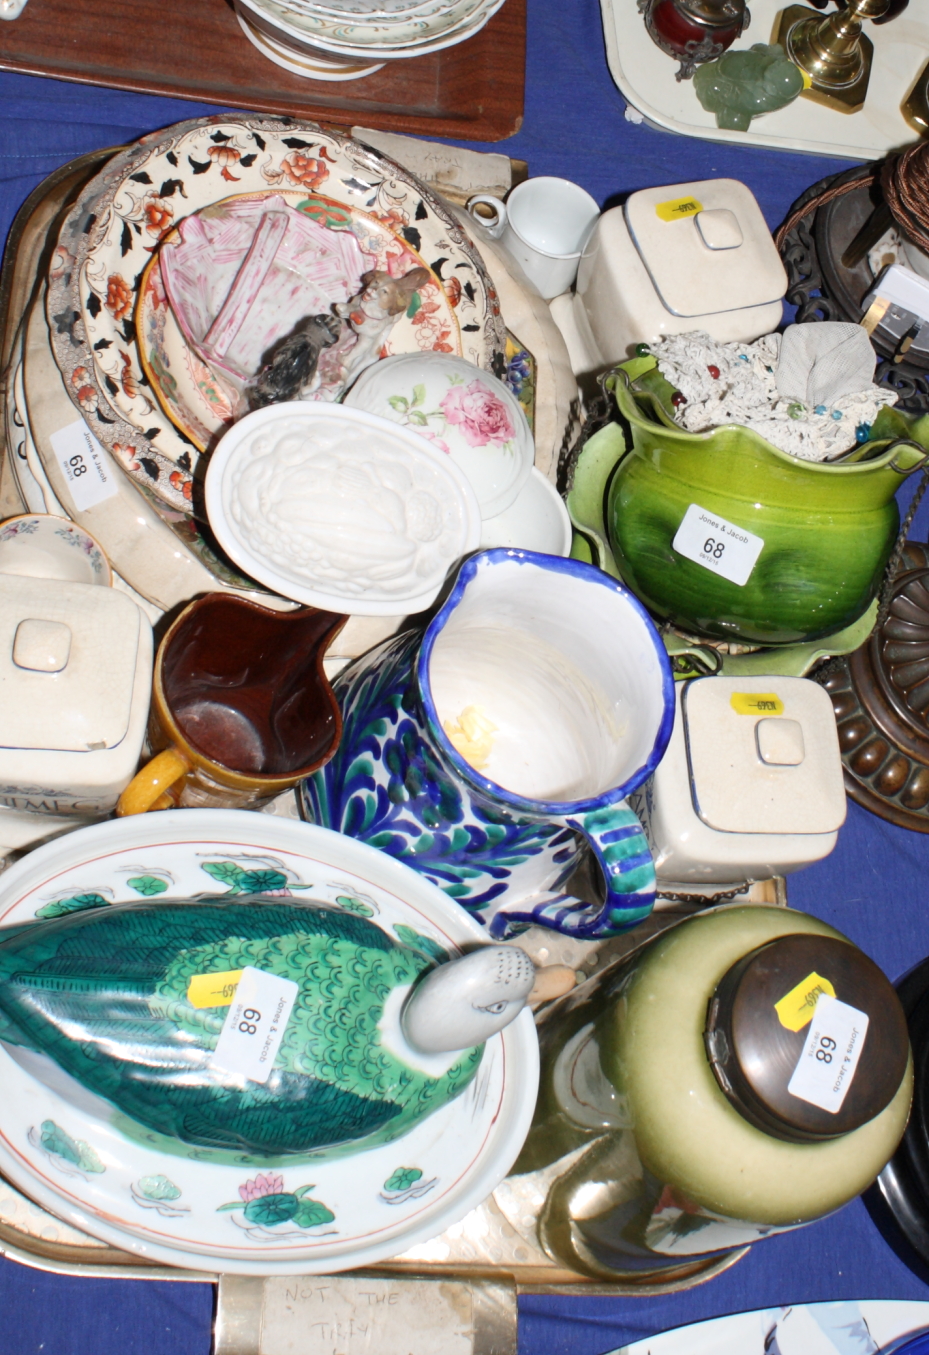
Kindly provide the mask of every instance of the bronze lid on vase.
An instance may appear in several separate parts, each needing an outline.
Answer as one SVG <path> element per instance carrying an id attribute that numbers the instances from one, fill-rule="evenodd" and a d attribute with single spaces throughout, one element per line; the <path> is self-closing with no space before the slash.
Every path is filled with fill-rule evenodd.
<path id="1" fill-rule="evenodd" d="M 704 1040 L 713 1072 L 728 1100 L 752 1125 L 777 1138 L 798 1144 L 838 1138 L 871 1121 L 892 1101 L 906 1072 L 909 1048 L 905 1016 L 890 981 L 866 955 L 848 942 L 812 934 L 781 936 L 741 958 L 722 978 L 709 1004 Z M 811 1093 L 823 1102 L 807 1100 L 798 1074 L 800 1062 L 819 1079 L 823 1090 Z M 830 1018 L 828 1003 L 816 1014 L 823 993 L 845 1005 Z"/>

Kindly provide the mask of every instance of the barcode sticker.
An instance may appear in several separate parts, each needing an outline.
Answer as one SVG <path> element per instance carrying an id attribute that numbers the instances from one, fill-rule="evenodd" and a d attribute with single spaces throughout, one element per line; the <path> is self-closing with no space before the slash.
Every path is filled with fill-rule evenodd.
<path id="1" fill-rule="evenodd" d="M 818 997 L 802 1053 L 788 1085 L 790 1094 L 833 1114 L 840 1110 L 854 1078 L 867 1033 L 869 1018 L 865 1013 L 824 992 Z"/>
<path id="2" fill-rule="evenodd" d="M 264 1083 L 270 1076 L 299 988 L 297 982 L 247 966 L 242 971 L 210 1064 L 218 1070 L 241 1075 L 255 1082 Z"/>
<path id="3" fill-rule="evenodd" d="M 740 586 L 747 583 L 764 545 L 763 539 L 696 504 L 690 504 L 672 542 L 673 549 L 681 555 Z"/>
<path id="4" fill-rule="evenodd" d="M 84 511 L 117 494 L 116 472 L 107 464 L 106 453 L 83 419 L 79 419 L 51 435 L 50 441 L 77 511 Z"/>

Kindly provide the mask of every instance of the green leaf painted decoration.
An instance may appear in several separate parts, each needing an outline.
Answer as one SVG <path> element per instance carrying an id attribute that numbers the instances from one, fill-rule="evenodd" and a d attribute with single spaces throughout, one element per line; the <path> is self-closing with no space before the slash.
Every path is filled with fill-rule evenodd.
<path id="1" fill-rule="evenodd" d="M 384 1190 L 390 1192 L 397 1192 L 406 1190 L 423 1176 L 421 1169 L 415 1168 L 401 1168 L 395 1170 L 384 1184 Z"/>
<path id="2" fill-rule="evenodd" d="M 293 1219 L 301 1205 L 296 1196 L 289 1193 L 265 1196 L 249 1201 L 244 1208 L 245 1217 L 249 1222 L 266 1226 L 272 1226 Z"/>
<path id="3" fill-rule="evenodd" d="M 246 870 L 236 862 L 206 862 L 202 868 L 220 883 L 227 884 L 234 893 L 266 893 L 288 888 L 288 878 L 283 872 L 271 869 Z"/>
<path id="4" fill-rule="evenodd" d="M 408 408 L 408 402 L 406 398 L 401 396 L 390 396 L 388 402 L 392 408 L 398 412 L 405 413 Z"/>
<path id="5" fill-rule="evenodd" d="M 74 1139 L 52 1120 L 47 1120 L 42 1123 L 40 1140 L 41 1146 L 48 1153 L 61 1158 L 83 1171 L 98 1174 L 103 1173 L 105 1168 L 95 1151 L 86 1142 Z"/>
<path id="6" fill-rule="evenodd" d="M 413 293 L 406 311 L 406 317 L 412 319 L 418 312 L 421 308 L 422 304 L 422 300 L 419 291 Z"/>
<path id="7" fill-rule="evenodd" d="M 249 893 L 264 893 L 286 889 L 288 885 L 287 876 L 281 872 L 270 869 L 244 871 L 239 881 L 240 887 Z"/>
<path id="8" fill-rule="evenodd" d="M 88 893 L 59 900 L 46 904 L 35 913 L 36 918 L 46 920 L 89 909 L 109 906 L 108 900 L 96 893 Z"/>
<path id="9" fill-rule="evenodd" d="M 333 1221 L 335 1217 L 334 1213 L 319 1201 L 305 1199 L 301 1201 L 293 1220 L 297 1225 L 303 1228 L 309 1228 Z"/>
<path id="10" fill-rule="evenodd" d="M 369 917 L 374 916 L 374 909 L 356 897 L 344 895 L 338 895 L 335 902 L 348 911 L 360 916 Z"/>
<path id="11" fill-rule="evenodd" d="M 137 1184 L 139 1192 L 149 1200 L 158 1201 L 173 1201 L 181 1197 L 182 1191 L 164 1175 L 154 1175 L 140 1178 Z"/>
<path id="12" fill-rule="evenodd" d="M 414 386 L 412 405 L 413 407 L 421 405 L 425 402 L 426 392 L 426 386 L 421 383 Z"/>
<path id="13" fill-rule="evenodd" d="M 204 871 L 221 883 L 227 884 L 234 889 L 239 890 L 241 877 L 246 873 L 241 866 L 233 862 L 210 862 L 203 864 Z"/>
<path id="14" fill-rule="evenodd" d="M 260 1173 L 238 1188 L 242 1200 L 221 1205 L 216 1212 L 227 1212 L 242 1209 L 247 1222 L 258 1227 L 271 1227 L 293 1221 L 299 1228 L 311 1228 L 334 1220 L 335 1214 L 318 1200 L 306 1198 L 307 1192 L 315 1188 L 312 1184 L 304 1184 L 292 1192 L 284 1192 L 282 1175 Z"/>
<path id="15" fill-rule="evenodd" d="M 159 877 L 146 875 L 129 879 L 127 883 L 132 889 L 146 897 L 157 895 L 166 891 L 168 887 L 167 881 Z"/>

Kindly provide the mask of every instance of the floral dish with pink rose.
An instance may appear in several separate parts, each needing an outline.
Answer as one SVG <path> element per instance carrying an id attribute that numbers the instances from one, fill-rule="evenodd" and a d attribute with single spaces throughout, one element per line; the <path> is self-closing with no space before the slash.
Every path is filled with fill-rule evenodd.
<path id="1" fill-rule="evenodd" d="M 389 356 L 362 372 L 343 400 L 346 405 L 374 413 L 415 431 L 449 456 L 472 484 L 484 519 L 497 516 L 512 505 L 529 479 L 534 459 L 534 440 L 522 406 L 505 383 L 460 357 L 434 352 Z"/>

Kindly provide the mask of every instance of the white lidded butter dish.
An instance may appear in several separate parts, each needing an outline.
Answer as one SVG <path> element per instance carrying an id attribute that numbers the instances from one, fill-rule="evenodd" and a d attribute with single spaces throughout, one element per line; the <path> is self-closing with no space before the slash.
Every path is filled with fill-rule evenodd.
<path id="1" fill-rule="evenodd" d="M 787 276 L 756 198 L 743 183 L 723 178 L 641 190 L 631 195 L 623 206 L 610 209 L 599 218 L 581 258 L 572 306 L 560 305 L 555 318 L 564 331 L 576 373 L 598 370 L 632 356 L 636 343 L 651 343 L 668 334 L 705 331 L 721 342 L 753 340 L 779 327 Z"/>
<path id="2" fill-rule="evenodd" d="M 779 676 L 702 678 L 678 685 L 675 722 L 668 750 L 652 778 L 629 799 L 646 830 L 659 881 L 679 883 L 733 883 L 790 873 L 831 853 L 847 811 L 838 737 L 830 698 L 822 687 L 809 679 Z"/>
<path id="3" fill-rule="evenodd" d="M 153 647 L 151 626 L 131 598 L 110 588 L 59 580 L 0 574 L 0 806 L 41 815 L 97 815 L 109 812 L 137 769 L 149 709 Z"/>

